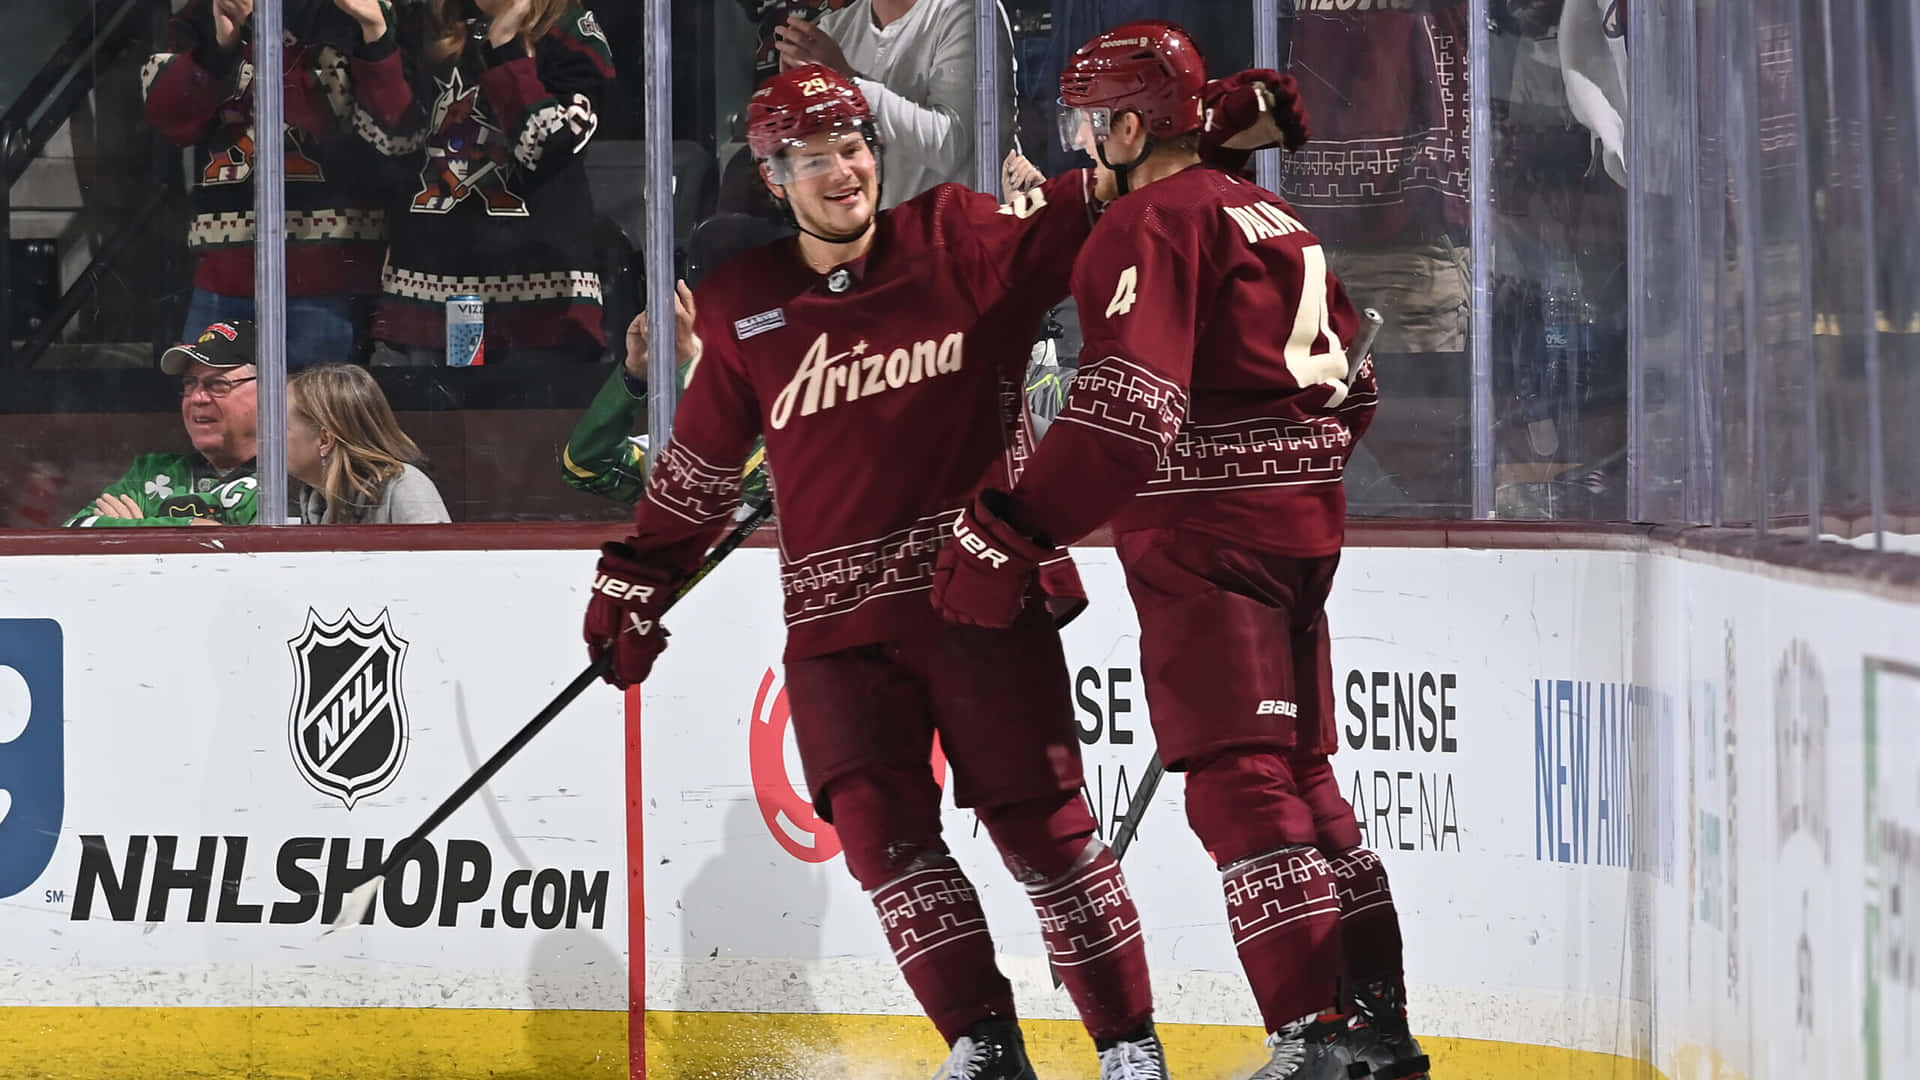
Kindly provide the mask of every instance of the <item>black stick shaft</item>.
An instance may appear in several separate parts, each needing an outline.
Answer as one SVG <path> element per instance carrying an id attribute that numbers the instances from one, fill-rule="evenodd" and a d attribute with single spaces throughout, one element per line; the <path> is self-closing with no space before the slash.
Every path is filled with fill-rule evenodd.
<path id="1" fill-rule="evenodd" d="M 600 679 L 610 665 L 612 653 L 610 649 L 601 660 L 583 670 L 546 706 L 497 751 L 414 831 L 401 841 L 379 866 L 376 876 L 390 876 L 413 848 L 457 810 L 582 693 Z M 772 513 L 771 499 L 763 499 L 742 522 L 710 552 L 699 569 L 675 591 L 665 610 L 670 610 L 723 559 L 742 544 Z"/>
<path id="2" fill-rule="evenodd" d="M 1156 750 L 1139 785 L 1135 790 L 1126 815 L 1115 834 L 1113 842 L 1110 846 L 1116 859 L 1120 859 L 1131 844 L 1147 809 L 1156 791 L 1165 770 L 1161 757 Z"/>
<path id="3" fill-rule="evenodd" d="M 1165 769 L 1157 750 L 1152 757 L 1139 785 L 1135 790 L 1127 812 L 1115 834 L 1110 848 L 1116 860 L 1121 860 L 1133 840 L 1147 807 L 1156 791 Z M 1054 988 L 1058 989 L 1063 984 L 1058 968 L 1053 966 L 1049 956 L 1049 962 Z"/>

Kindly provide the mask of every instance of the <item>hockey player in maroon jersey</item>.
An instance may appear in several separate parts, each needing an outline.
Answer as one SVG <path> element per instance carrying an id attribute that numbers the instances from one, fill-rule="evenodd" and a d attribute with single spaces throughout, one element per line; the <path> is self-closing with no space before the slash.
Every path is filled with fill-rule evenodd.
<path id="1" fill-rule="evenodd" d="M 793 728 L 812 799 L 840 833 L 849 870 L 869 893 L 907 982 L 953 1051 L 938 1077 L 1032 1080 L 1009 983 L 1000 972 L 977 893 L 941 841 L 940 792 L 928 764 L 936 732 L 952 767 L 956 803 L 974 808 L 1038 913 L 1047 950 L 1099 1049 L 1105 1079 L 1156 1080 L 1166 1074 L 1154 1029 L 1141 926 L 1116 859 L 1093 835 L 1056 618 L 1084 605 L 1077 576 L 1062 551 L 1025 583 L 1003 630 L 947 626 L 927 601 L 937 555 L 953 520 L 984 482 L 1008 486 L 1031 445 L 1022 420 L 1020 379 L 1041 317 L 1065 296 L 1073 258 L 1099 211 L 1089 172 L 1066 174 L 1005 205 L 950 183 L 880 213 L 877 135 L 863 94 L 828 68 L 807 65 L 768 79 L 749 101 L 749 143 L 773 195 L 787 206 L 802 235 L 740 255 L 715 271 L 696 290 L 689 383 L 626 542 L 604 547 L 584 628 L 593 656 L 612 654 L 612 682 L 640 683 L 667 642 L 658 622 L 662 605 L 732 518 L 743 461 L 760 435 L 776 488 L 788 641 L 784 657 Z"/>
<path id="2" fill-rule="evenodd" d="M 1398 923 L 1381 860 L 1365 847 L 1327 759 L 1337 746 L 1325 610 L 1344 535 L 1343 464 L 1378 402 L 1370 360 L 1347 355 L 1361 322 L 1313 237 L 1282 198 L 1203 160 L 1200 152 L 1266 124 L 1290 148 L 1305 141 L 1308 127 L 1291 79 L 1249 72 L 1217 85 L 1212 107 L 1203 110 L 1204 66 L 1187 34 L 1166 22 L 1132 22 L 1081 47 L 1062 76 L 1062 137 L 1098 158 L 1099 195 L 1114 200 L 1078 257 L 1072 285 L 1086 331 L 1082 365 L 1059 417 L 1011 490 L 985 489 L 954 524 L 960 542 L 941 549 L 933 600 L 950 622 L 1002 627 L 1015 618 L 1039 566 L 1101 524 L 1110 522 L 1141 624 L 1141 660 L 1158 747 L 1167 768 L 1185 771 L 1188 821 L 1221 867 L 1229 926 L 1268 1031 L 1271 1058 L 1254 1080 L 1424 1076 L 1427 1065 L 1405 1027 Z"/>

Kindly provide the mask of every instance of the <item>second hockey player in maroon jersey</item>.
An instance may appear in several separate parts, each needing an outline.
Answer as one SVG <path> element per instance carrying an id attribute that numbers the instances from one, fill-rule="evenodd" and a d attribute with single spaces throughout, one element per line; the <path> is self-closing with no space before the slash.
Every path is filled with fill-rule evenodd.
<path id="1" fill-rule="evenodd" d="M 953 1050 L 939 1077 L 1031 1080 L 1010 985 L 999 970 L 978 895 L 941 840 L 940 795 L 928 764 L 936 731 L 952 768 L 956 802 L 973 808 L 1034 905 L 1049 954 L 1098 1047 L 1104 1076 L 1158 1080 L 1165 1068 L 1155 1032 L 1140 923 L 1117 860 L 1093 835 L 1056 616 L 1080 606 L 1079 582 L 1063 552 L 1025 584 L 1005 630 L 947 626 L 928 603 L 936 558 L 954 518 L 984 482 L 1008 487 L 1029 449 L 1020 382 L 1040 318 L 1065 295 L 1072 261 L 1099 211 L 1088 172 L 1062 176 L 1005 206 L 951 183 L 879 213 L 879 164 L 872 116 L 860 91 L 829 69 L 811 65 L 770 78 L 749 101 L 749 143 L 773 195 L 787 205 L 801 236 L 740 255 L 711 274 L 695 293 L 693 362 L 670 441 L 658 457 L 629 540 L 605 547 L 584 632 L 622 686 L 644 680 L 666 642 L 658 620 L 667 599 L 733 517 L 742 463 L 760 435 L 776 486 L 792 724 L 811 796 L 842 838 L 849 870 L 868 892 L 907 982 Z"/>
<path id="2" fill-rule="evenodd" d="M 1063 137 L 1099 160 L 1100 194 L 1114 200 L 1079 256 L 1072 282 L 1086 341 L 1066 405 L 1012 489 L 984 491 L 954 525 L 966 542 L 942 549 L 933 600 L 954 623 L 1003 626 L 1015 615 L 1036 567 L 1102 524 L 1110 522 L 1139 617 L 1141 663 L 1159 750 L 1168 769 L 1185 771 L 1188 820 L 1221 869 L 1229 927 L 1270 1036 L 1271 1058 L 1254 1080 L 1335 1080 L 1352 1076 L 1421 1077 L 1427 1068 L 1403 1021 L 1399 930 L 1381 860 L 1365 848 L 1327 759 L 1337 747 L 1325 606 L 1345 534 L 1344 463 L 1371 419 L 1378 399 L 1370 361 L 1348 355 L 1361 324 L 1315 237 L 1282 198 L 1200 157 L 1224 132 L 1206 125 L 1259 116 L 1291 148 L 1306 140 L 1307 124 L 1290 79 L 1237 76 L 1208 110 L 1204 66 L 1187 34 L 1168 23 L 1142 22 L 1118 27 L 1080 48 L 1062 76 Z M 1351 1023 L 1340 1001 L 1347 985 L 1368 1022 Z"/>

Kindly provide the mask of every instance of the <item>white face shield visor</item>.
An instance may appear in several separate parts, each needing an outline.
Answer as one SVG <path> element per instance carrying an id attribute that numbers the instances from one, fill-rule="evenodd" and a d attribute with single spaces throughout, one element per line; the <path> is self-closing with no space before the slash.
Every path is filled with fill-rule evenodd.
<path id="1" fill-rule="evenodd" d="M 857 126 L 848 125 L 814 133 L 806 137 L 782 140 L 782 150 L 767 160 L 768 173 L 773 182 L 784 186 L 799 181 L 832 174 L 844 164 L 850 165 L 871 152 L 864 135 Z"/>
<path id="2" fill-rule="evenodd" d="M 1097 159 L 1096 146 L 1111 134 L 1112 110 L 1105 107 L 1074 107 L 1061 100 L 1057 104 L 1057 116 L 1062 149 L 1070 152 L 1079 150 Z"/>

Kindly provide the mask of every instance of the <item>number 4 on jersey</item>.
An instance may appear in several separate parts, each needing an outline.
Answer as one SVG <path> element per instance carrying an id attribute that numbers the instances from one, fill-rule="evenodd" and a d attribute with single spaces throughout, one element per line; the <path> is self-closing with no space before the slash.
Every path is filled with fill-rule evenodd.
<path id="1" fill-rule="evenodd" d="M 1105 311 L 1105 317 L 1110 319 L 1118 315 L 1123 315 L 1130 311 L 1137 301 L 1138 265 L 1131 265 L 1121 272 L 1115 292 Z"/>
<path id="2" fill-rule="evenodd" d="M 1301 250 L 1303 266 L 1302 292 L 1291 333 L 1284 348 L 1284 361 L 1289 372 L 1301 388 L 1324 384 L 1332 390 L 1326 408 L 1338 408 L 1349 394 L 1345 380 L 1349 372 L 1349 361 L 1342 343 L 1331 327 L 1328 308 L 1327 271 L 1324 249 L 1318 244 L 1309 244 Z M 1324 335 L 1327 345 L 1325 352 L 1313 352 L 1313 347 Z"/>

